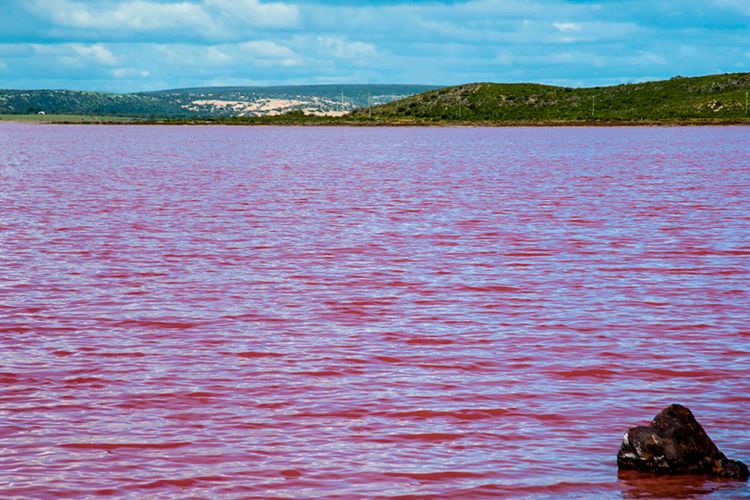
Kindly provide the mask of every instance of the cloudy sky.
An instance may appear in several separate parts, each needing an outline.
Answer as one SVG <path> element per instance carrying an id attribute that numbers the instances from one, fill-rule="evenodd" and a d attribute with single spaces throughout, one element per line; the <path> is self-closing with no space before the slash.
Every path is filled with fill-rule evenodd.
<path id="1" fill-rule="evenodd" d="M 476 81 L 518 82 L 525 81 L 576 86 L 609 84 L 713 73 L 750 71 L 750 0 L 471 0 L 467 1 L 411 0 L 368 0 L 355 2 L 325 0 L 0 0 L 0 88 L 57 88 L 116 91 L 132 91 L 208 85 L 258 85 L 324 83 L 398 83 L 455 84 Z"/>

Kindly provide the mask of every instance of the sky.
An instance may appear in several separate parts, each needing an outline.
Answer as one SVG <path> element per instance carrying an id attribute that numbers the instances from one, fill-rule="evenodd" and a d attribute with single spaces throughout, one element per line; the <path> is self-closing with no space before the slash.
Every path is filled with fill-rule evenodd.
<path id="1" fill-rule="evenodd" d="M 56 88 L 121 92 L 218 85 L 268 85 L 338 83 L 399 83 L 449 85 L 480 81 L 544 83 L 578 87 L 624 83 L 683 76 L 750 71 L 750 0 L 471 0 L 467 1 L 383 0 L 344 1 L 331 0 L 0 0 L 0 88 Z"/>

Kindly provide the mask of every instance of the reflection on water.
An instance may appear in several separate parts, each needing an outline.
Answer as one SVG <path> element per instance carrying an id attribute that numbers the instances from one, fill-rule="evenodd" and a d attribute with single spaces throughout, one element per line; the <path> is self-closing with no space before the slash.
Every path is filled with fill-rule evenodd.
<path id="1" fill-rule="evenodd" d="M 678 475 L 659 475 L 634 471 L 618 471 L 618 477 L 624 498 L 634 499 L 653 498 L 750 498 L 750 488 L 746 482 L 718 479 L 704 476 Z"/>

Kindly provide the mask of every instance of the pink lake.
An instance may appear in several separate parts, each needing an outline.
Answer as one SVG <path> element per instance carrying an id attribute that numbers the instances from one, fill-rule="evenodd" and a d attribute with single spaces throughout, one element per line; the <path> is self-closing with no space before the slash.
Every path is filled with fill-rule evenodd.
<path id="1" fill-rule="evenodd" d="M 687 405 L 728 457 L 750 462 L 750 128 L 410 128 L 63 126 L 0 123 L 0 497 L 47 498 L 95 496 L 249 498 L 525 497 L 630 498 L 705 495 L 715 498 L 750 497 L 747 483 L 618 474 L 615 457 L 623 433 L 673 402 Z"/>

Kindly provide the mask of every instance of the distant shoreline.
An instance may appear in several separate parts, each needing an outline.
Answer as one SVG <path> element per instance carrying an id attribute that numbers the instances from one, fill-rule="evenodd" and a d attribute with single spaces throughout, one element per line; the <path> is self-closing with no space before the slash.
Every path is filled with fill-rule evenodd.
<path id="1" fill-rule="evenodd" d="M 249 87 L 220 87 L 174 90 L 137 94 L 113 94 L 64 90 L 0 90 L 0 117 L 5 120 L 50 123 L 75 123 L 243 125 L 370 126 L 475 126 L 479 127 L 554 126 L 675 126 L 740 125 L 750 123 L 750 73 L 728 73 L 693 77 L 675 77 L 665 80 L 586 88 L 563 87 L 532 83 L 502 83 L 480 82 L 447 87 L 375 85 L 253 88 Z"/>
<path id="2" fill-rule="evenodd" d="M 454 127 L 622 127 L 729 126 L 750 126 L 750 119 L 716 119 L 650 120 L 572 120 L 484 121 L 411 119 L 407 120 L 387 119 L 378 119 L 310 116 L 289 118 L 282 116 L 243 118 L 175 119 L 146 119 L 134 117 L 71 115 L 20 115 L 0 114 L 0 122 L 48 125 L 159 125 L 186 126 L 269 126 L 312 127 L 321 126 L 344 127 L 423 127 L 427 128 Z"/>

